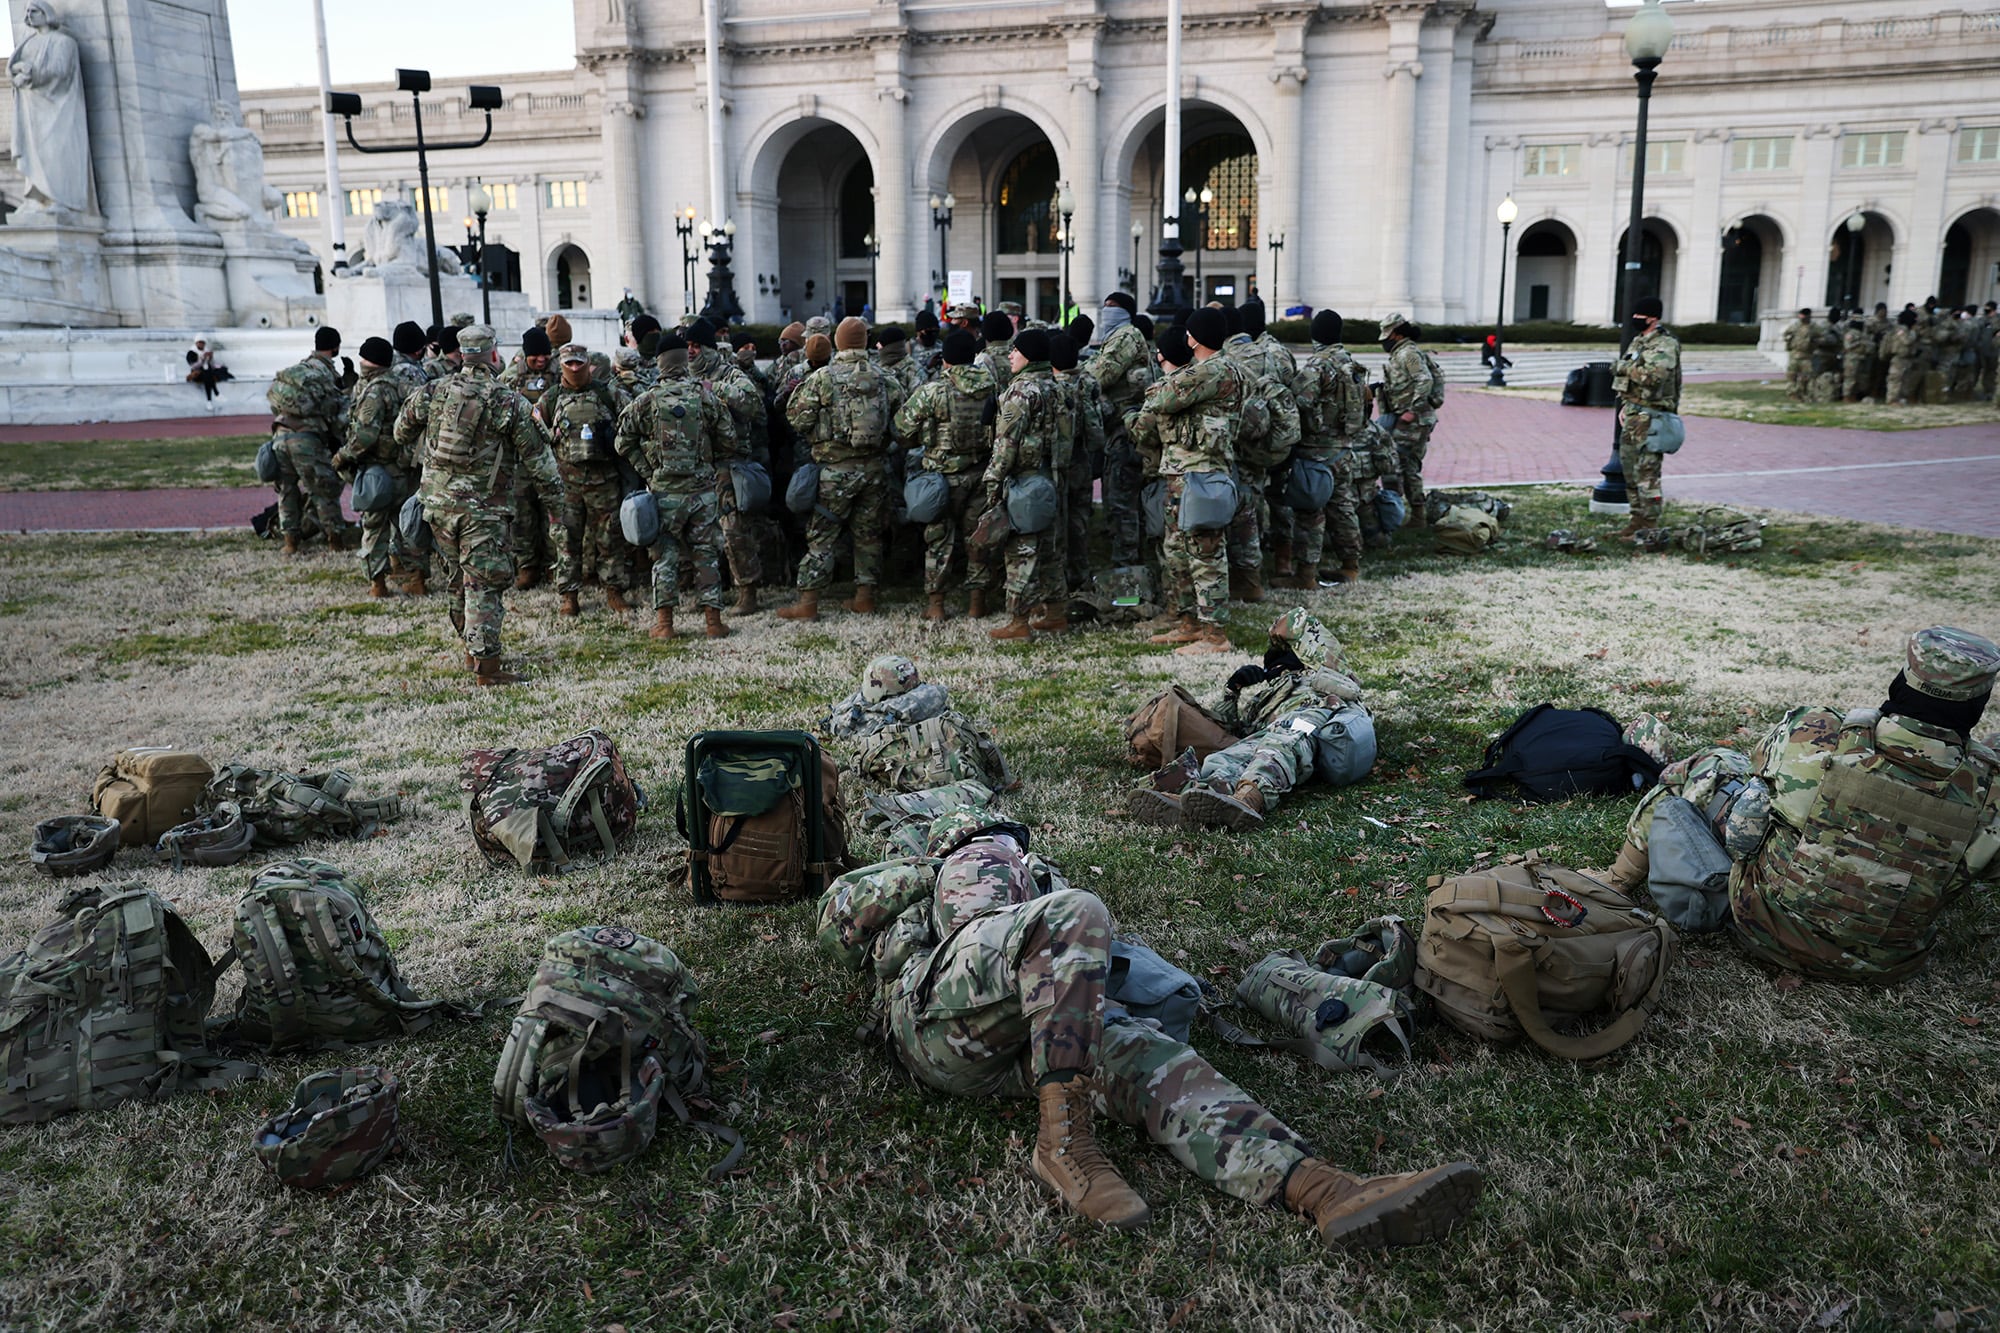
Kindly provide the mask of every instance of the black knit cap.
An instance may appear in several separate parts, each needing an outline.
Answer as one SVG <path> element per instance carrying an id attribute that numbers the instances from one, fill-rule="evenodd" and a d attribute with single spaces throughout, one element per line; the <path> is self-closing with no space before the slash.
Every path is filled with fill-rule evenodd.
<path id="1" fill-rule="evenodd" d="M 1078 363 L 1078 349 L 1075 341 L 1067 332 L 1058 332 L 1048 335 L 1049 352 L 1048 357 L 1051 367 L 1058 371 L 1070 371 L 1075 369 Z"/>
<path id="2" fill-rule="evenodd" d="M 1160 335 L 1157 346 L 1162 357 L 1175 367 L 1186 366 L 1193 358 L 1193 349 L 1184 326 L 1174 325 Z"/>
<path id="3" fill-rule="evenodd" d="M 341 345 L 341 336 L 338 330 L 330 326 L 322 326 L 316 330 L 314 338 L 314 346 L 316 351 L 338 351 Z"/>
<path id="4" fill-rule="evenodd" d="M 532 326 L 522 334 L 521 349 L 524 357 L 549 356 L 553 353 L 552 341 L 543 329 Z"/>
<path id="5" fill-rule="evenodd" d="M 1095 331 L 1095 323 L 1089 316 L 1079 313 L 1065 327 L 1065 332 L 1081 346 L 1089 343 Z"/>
<path id="6" fill-rule="evenodd" d="M 1328 309 L 1322 309 L 1314 315 L 1311 325 L 1311 336 L 1314 342 L 1328 344 L 1341 342 L 1344 334 L 1344 320 L 1338 312 Z"/>
<path id="7" fill-rule="evenodd" d="M 395 350 L 389 341 L 378 336 L 373 336 L 363 341 L 359 350 L 360 357 L 364 362 L 381 367 L 386 367 L 392 364 Z"/>
<path id="8" fill-rule="evenodd" d="M 1045 330 L 1031 328 L 1022 331 L 1014 337 L 1014 350 L 1020 353 L 1028 362 L 1047 362 L 1050 358 L 1050 336 Z"/>
<path id="9" fill-rule="evenodd" d="M 687 345 L 694 347 L 712 348 L 716 346 L 717 333 L 714 325 L 705 318 L 697 318 L 685 328 L 684 335 Z"/>
<path id="10" fill-rule="evenodd" d="M 978 347 L 977 340 L 969 332 L 962 330 L 955 330 L 945 336 L 942 343 L 942 358 L 947 365 L 969 365 L 977 355 Z"/>
<path id="11" fill-rule="evenodd" d="M 1266 314 L 1262 302 L 1241 306 L 1240 318 L 1243 332 L 1254 337 L 1263 333 L 1267 327 Z"/>
<path id="12" fill-rule="evenodd" d="M 395 327 L 391 339 L 393 350 L 414 357 L 421 354 L 429 339 L 425 330 L 413 321 L 404 321 Z"/>
<path id="13" fill-rule="evenodd" d="M 1004 312 L 990 311 L 981 319 L 980 329 L 982 336 L 989 342 L 1002 342 L 1015 336 L 1013 322 Z"/>
<path id="14" fill-rule="evenodd" d="M 875 335 L 878 346 L 885 346 L 907 343 L 907 333 L 900 326 L 890 325 L 876 329 Z"/>
<path id="15" fill-rule="evenodd" d="M 1226 316 L 1219 310 L 1205 307 L 1194 311 L 1189 316 L 1185 326 L 1188 339 L 1210 350 L 1221 350 L 1229 336 Z"/>

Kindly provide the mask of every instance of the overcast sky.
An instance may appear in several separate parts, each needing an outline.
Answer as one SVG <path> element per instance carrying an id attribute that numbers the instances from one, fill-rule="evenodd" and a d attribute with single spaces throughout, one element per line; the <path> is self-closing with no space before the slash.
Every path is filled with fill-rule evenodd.
<path id="1" fill-rule="evenodd" d="M 326 0 L 330 67 L 333 84 L 391 81 L 398 66 L 429 69 L 439 79 L 568 68 L 574 61 L 574 0 L 450 0 L 446 3 Z M 317 59 L 311 0 L 230 0 L 229 11 L 238 86 L 246 90 L 317 84 Z M 7 31 L 0 39 L 9 53 L 16 33 Z"/>

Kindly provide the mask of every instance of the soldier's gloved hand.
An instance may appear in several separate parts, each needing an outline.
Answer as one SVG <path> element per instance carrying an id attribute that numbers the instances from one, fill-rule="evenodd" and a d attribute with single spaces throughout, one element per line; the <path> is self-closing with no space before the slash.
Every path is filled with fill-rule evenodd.
<path id="1" fill-rule="evenodd" d="M 1403 493 L 1403 482 L 1400 475 L 1386 474 L 1380 478 L 1380 488 L 1399 495 Z"/>
<path id="2" fill-rule="evenodd" d="M 1262 683 L 1267 679 L 1269 674 L 1263 666 L 1250 664 L 1239 668 L 1228 678 L 1227 689 L 1232 692 L 1240 691 L 1251 686 Z"/>

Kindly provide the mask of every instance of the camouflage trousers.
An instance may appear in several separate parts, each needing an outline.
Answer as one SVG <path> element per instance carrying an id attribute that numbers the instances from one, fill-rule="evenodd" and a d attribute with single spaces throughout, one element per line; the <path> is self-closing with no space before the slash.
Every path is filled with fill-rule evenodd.
<path id="1" fill-rule="evenodd" d="M 593 579 L 605 587 L 623 590 L 632 571 L 632 552 L 622 533 L 619 511 L 625 489 L 616 465 L 564 463 L 559 466 L 564 485 L 562 516 L 563 536 L 557 560 L 558 592 L 575 594 L 587 580 Z"/>
<path id="2" fill-rule="evenodd" d="M 1919 358 L 1896 356 L 1890 358 L 1884 395 L 1888 401 L 1914 400 L 1920 393 L 1925 362 Z"/>
<path id="3" fill-rule="evenodd" d="M 1089 546 L 1094 486 L 1091 469 L 1080 462 L 1065 477 L 1063 483 L 1064 503 L 1056 534 L 1059 566 L 1063 572 L 1067 591 L 1072 592 L 1094 585 Z"/>
<path id="4" fill-rule="evenodd" d="M 360 550 L 365 575 L 372 580 L 389 576 L 392 557 L 405 573 L 421 573 L 428 578 L 431 566 L 429 553 L 412 549 L 405 543 L 398 521 L 401 501 L 409 496 L 415 488 L 411 478 L 399 468 L 388 468 L 396 482 L 397 506 L 391 509 L 361 514 L 359 519 L 361 530 Z"/>
<path id="5" fill-rule="evenodd" d="M 1180 528 L 1179 511 L 1184 482 L 1180 476 L 1169 477 L 1162 550 L 1167 611 L 1181 615 L 1195 614 L 1204 623 L 1217 624 L 1228 598 L 1229 588 L 1225 530 L 1189 532 Z"/>
<path id="6" fill-rule="evenodd" d="M 302 517 L 308 506 L 321 531 L 330 537 L 348 529 L 341 506 L 343 483 L 332 463 L 331 454 L 317 433 L 305 431 L 286 431 L 279 433 L 275 450 L 279 466 L 279 478 L 276 484 L 280 508 L 280 532 L 287 535 L 299 534 Z"/>
<path id="7" fill-rule="evenodd" d="M 1200 779 L 1232 788 L 1245 781 L 1256 785 L 1263 795 L 1267 812 L 1276 806 L 1279 797 L 1310 780 L 1314 772 L 1313 732 L 1335 715 L 1331 708 L 1310 708 L 1289 713 L 1274 723 L 1211 755 L 1201 764 Z M 1309 729 L 1301 732 L 1292 726 L 1294 720 Z"/>
<path id="8" fill-rule="evenodd" d="M 1797 400 L 1804 400 L 1810 392 L 1812 373 L 1812 363 L 1809 357 L 1797 355 L 1789 355 L 1787 361 L 1787 377 L 1788 393 L 1791 398 Z"/>
<path id="9" fill-rule="evenodd" d="M 1143 526 L 1139 496 L 1144 484 L 1142 465 L 1128 434 L 1121 426 L 1108 438 L 1103 469 L 1103 499 L 1111 546 L 1110 559 L 1113 566 L 1133 564 L 1139 561 Z"/>
<path id="10" fill-rule="evenodd" d="M 475 658 L 498 658 L 501 650 L 501 630 L 504 617 L 504 590 L 510 586 L 514 577 L 512 520 L 505 514 L 480 511 L 427 512 L 435 550 L 445 580 L 448 612 L 462 635 L 466 651 Z"/>
<path id="11" fill-rule="evenodd" d="M 1344 453 L 1329 461 L 1336 482 L 1329 503 L 1320 510 L 1305 512 L 1292 511 L 1294 526 L 1294 568 L 1310 576 L 1319 569 L 1329 543 L 1342 566 L 1359 564 L 1362 547 L 1362 537 L 1357 509 L 1355 467 L 1352 459 Z"/>
<path id="12" fill-rule="evenodd" d="M 1238 502 L 1236 513 L 1227 529 L 1227 562 L 1229 570 L 1254 577 L 1260 576 L 1263 559 L 1262 535 L 1267 519 L 1264 475 L 1254 472 L 1237 476 Z"/>
<path id="13" fill-rule="evenodd" d="M 518 546 L 514 554 L 515 572 L 531 571 L 537 576 L 545 576 L 554 569 L 557 558 L 556 539 L 550 529 L 551 522 L 561 516 L 550 515 L 542 499 L 526 477 L 525 470 L 515 485 L 515 516 L 514 533 Z"/>
<path id="14" fill-rule="evenodd" d="M 1854 402 L 1872 393 L 1876 374 L 1874 357 L 1856 357 L 1845 361 L 1843 365 L 1843 396 L 1846 401 Z"/>
<path id="15" fill-rule="evenodd" d="M 1662 469 L 1663 455 L 1645 447 L 1652 417 L 1645 409 L 1627 405 L 1619 409 L 1620 430 L 1618 451 L 1632 517 L 1646 527 L 1660 526 L 1663 514 Z"/>
<path id="16" fill-rule="evenodd" d="M 1435 422 L 1404 422 L 1398 419 L 1391 431 L 1391 440 L 1403 480 L 1403 494 L 1413 518 L 1423 513 L 1425 500 L 1423 469 L 1431 436 L 1435 428 Z"/>
<path id="17" fill-rule="evenodd" d="M 796 586 L 801 590 L 820 592 L 832 583 L 839 552 L 839 538 L 844 531 L 851 533 L 856 584 L 877 585 L 883 567 L 884 537 L 889 508 L 886 474 L 880 462 L 872 464 L 832 464 L 821 467 L 818 496 L 807 533 L 807 552 L 800 564 Z"/>
<path id="18" fill-rule="evenodd" d="M 680 563 L 684 549 L 692 566 L 693 580 L 699 606 L 719 609 L 724 605 L 721 540 L 717 495 L 713 488 L 684 492 L 653 491 L 660 518 L 660 536 L 653 548 L 652 605 L 655 610 L 673 608 L 678 602 Z"/>
<path id="19" fill-rule="evenodd" d="M 727 557 L 732 587 L 754 587 L 763 581 L 762 536 L 754 515 L 741 512 L 738 506 L 734 481 L 727 467 L 719 469 L 716 494 L 722 543 Z"/>
<path id="20" fill-rule="evenodd" d="M 957 474 L 945 474 L 950 490 L 946 508 L 938 519 L 924 526 L 925 558 L 924 584 L 927 595 L 947 591 L 955 564 L 963 562 L 962 584 L 969 589 L 991 589 L 996 581 L 991 552 L 974 540 L 983 512 L 983 477 L 979 469 L 971 468 Z"/>
<path id="21" fill-rule="evenodd" d="M 1059 606 L 1067 603 L 1060 552 L 1061 514 L 1050 528 L 1038 534 L 1024 534 L 1015 530 L 1004 504 L 995 504 L 982 515 L 969 542 L 969 549 L 984 552 L 986 561 L 999 561 L 1004 567 L 1004 590 L 1009 614 L 1024 615 L 1037 603 L 1049 602 Z"/>
<path id="22" fill-rule="evenodd" d="M 1274 1200 L 1288 1171 L 1312 1152 L 1306 1142 L 1188 1047 L 1142 1022 L 1103 1019 L 1110 944 L 1111 917 L 1095 895 L 1070 889 L 976 917 L 957 930 L 923 963 L 912 964 L 890 994 L 889 1037 L 906 1068 L 926 1085 L 961 1096 L 1032 1098 L 1042 1077 L 1054 1071 L 1095 1071 L 1098 1107 L 1109 1117 L 1144 1131 L 1200 1178 L 1236 1197 L 1259 1203 Z"/>

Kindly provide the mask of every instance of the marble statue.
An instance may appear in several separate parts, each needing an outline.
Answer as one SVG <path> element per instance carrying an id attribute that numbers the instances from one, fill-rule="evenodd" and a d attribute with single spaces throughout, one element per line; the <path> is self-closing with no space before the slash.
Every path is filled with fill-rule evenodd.
<path id="1" fill-rule="evenodd" d="M 30 31 L 9 61 L 8 70 L 14 93 L 13 156 L 27 186 L 23 212 L 52 212 L 56 214 L 93 214 L 97 212 L 78 43 L 62 29 L 47 0 L 35 0 L 27 6 L 23 20 Z"/>
<path id="2" fill-rule="evenodd" d="M 403 199 L 385 199 L 375 205 L 371 219 L 364 229 L 362 247 L 354 257 L 355 273 L 365 274 L 400 268 L 429 272 L 423 262 L 424 244 L 420 236 L 421 222 L 413 204 Z M 445 247 L 437 246 L 436 265 L 440 273 L 459 274 L 463 268 L 456 254 Z"/>
<path id="3" fill-rule="evenodd" d="M 209 224 L 260 224 L 269 228 L 271 212 L 282 204 L 283 196 L 265 183 L 262 146 L 256 136 L 242 125 L 236 105 L 220 98 L 211 104 L 212 121 L 197 125 L 190 135 L 189 152 L 196 183 L 196 219 Z"/>

